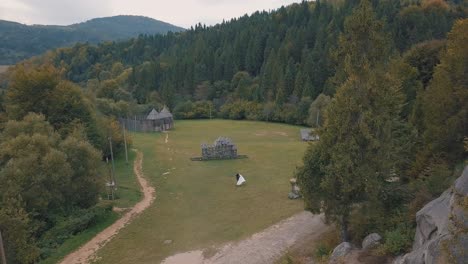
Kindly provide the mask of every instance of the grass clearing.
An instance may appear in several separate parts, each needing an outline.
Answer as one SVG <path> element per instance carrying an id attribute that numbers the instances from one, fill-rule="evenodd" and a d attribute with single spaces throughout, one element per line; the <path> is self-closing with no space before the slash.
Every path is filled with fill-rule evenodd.
<path id="1" fill-rule="evenodd" d="M 129 150 L 128 153 L 128 158 L 129 162 L 126 164 L 124 154 L 117 157 L 115 165 L 116 177 L 115 175 L 118 188 L 116 192 L 116 197 L 117 199 L 113 201 L 113 206 L 121 208 L 127 208 L 131 207 L 135 204 L 142 199 L 142 194 L 140 190 L 140 187 L 133 170 L 133 163 L 137 154 L 133 151 Z"/>
<path id="2" fill-rule="evenodd" d="M 176 129 L 170 132 L 166 143 L 166 134 L 133 134 L 133 146 L 144 153 L 143 167 L 145 175 L 156 188 L 156 200 L 146 211 L 120 233 L 98 253 L 99 258 L 98 263 L 156 263 L 175 253 L 217 246 L 225 242 L 244 238 L 302 210 L 303 206 L 302 201 L 292 201 L 286 198 L 290 189 L 289 180 L 295 168 L 300 163 L 307 144 L 299 140 L 299 127 L 281 124 L 244 121 L 214 120 L 194 121 L 177 121 Z M 249 155 L 248 159 L 201 162 L 190 161 L 190 157 L 201 156 L 200 143 L 212 143 L 218 136 L 229 136 L 237 145 L 239 154 Z M 246 186 L 235 188 L 235 175 L 239 171 L 247 180 Z M 164 244 L 164 240 L 173 240 L 171 244 Z"/>

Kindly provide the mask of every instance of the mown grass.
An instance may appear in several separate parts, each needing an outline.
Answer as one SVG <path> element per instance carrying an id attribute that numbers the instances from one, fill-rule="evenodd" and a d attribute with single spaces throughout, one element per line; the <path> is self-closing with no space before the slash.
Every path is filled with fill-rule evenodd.
<path id="1" fill-rule="evenodd" d="M 123 208 L 127 208 L 131 207 L 135 204 L 142 199 L 142 194 L 140 190 L 140 186 L 134 174 L 133 167 L 133 162 L 136 156 L 135 152 L 129 149 L 128 154 L 128 158 L 129 160 L 128 165 L 125 160 L 125 156 L 122 154 L 118 156 L 116 160 L 115 167 L 116 174 L 115 176 L 118 187 L 116 193 L 116 200 L 112 201 L 115 207 Z"/>
<path id="2" fill-rule="evenodd" d="M 133 171 L 133 162 L 136 156 L 134 152 L 130 150 L 129 155 L 129 163 L 126 165 L 125 156 L 122 154 L 117 157 L 115 162 L 116 180 L 118 184 L 118 188 L 116 194 L 116 199 L 112 201 L 107 200 L 107 192 L 103 189 L 102 199 L 97 206 L 103 206 L 109 204 L 111 204 L 116 207 L 123 208 L 131 207 L 139 201 L 142 195 L 139 188 L 140 188 Z M 93 226 L 67 240 L 48 258 L 40 263 L 49 264 L 56 263 L 62 259 L 68 254 L 74 251 L 91 239 L 97 234 L 112 224 L 119 219 L 122 213 L 111 212 L 99 218 Z M 101 171 L 104 176 L 107 180 L 110 165 L 103 164 Z"/>
<path id="3" fill-rule="evenodd" d="M 177 121 L 175 130 L 169 132 L 168 143 L 165 143 L 166 134 L 133 134 L 134 146 L 144 153 L 144 161 L 143 166 L 145 175 L 156 188 L 156 199 L 152 206 L 116 236 L 113 240 L 98 253 L 100 259 L 97 263 L 157 263 L 174 253 L 216 246 L 228 241 L 242 239 L 302 210 L 303 202 L 287 200 L 287 195 L 290 189 L 289 180 L 295 168 L 300 162 L 307 145 L 299 140 L 299 127 L 280 124 L 257 122 L 217 120 Z M 249 155 L 248 159 L 201 162 L 190 161 L 190 157 L 201 156 L 200 143 L 213 141 L 219 136 L 228 136 L 237 144 L 239 154 Z M 236 187 L 234 174 L 238 172 L 245 176 L 247 183 L 244 187 Z M 173 240 L 171 244 L 164 244 L 164 240 Z"/>

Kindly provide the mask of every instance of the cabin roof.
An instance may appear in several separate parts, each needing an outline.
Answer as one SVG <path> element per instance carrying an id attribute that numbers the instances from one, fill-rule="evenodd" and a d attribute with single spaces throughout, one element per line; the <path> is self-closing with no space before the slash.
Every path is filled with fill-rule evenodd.
<path id="1" fill-rule="evenodd" d="M 166 106 L 164 106 L 164 107 L 159 114 L 158 117 L 162 119 L 163 118 L 170 118 L 168 117 L 172 118 L 173 116 L 170 112 Z"/>
<path id="2" fill-rule="evenodd" d="M 173 116 L 170 112 L 166 106 L 161 110 L 161 112 L 156 111 L 154 108 L 152 110 L 148 115 L 146 119 L 151 120 L 157 120 L 167 118 L 172 118 Z"/>
<path id="3" fill-rule="evenodd" d="M 150 120 L 154 120 L 159 119 L 159 117 L 158 119 L 159 113 L 153 108 L 151 112 L 148 115 L 146 119 Z"/>

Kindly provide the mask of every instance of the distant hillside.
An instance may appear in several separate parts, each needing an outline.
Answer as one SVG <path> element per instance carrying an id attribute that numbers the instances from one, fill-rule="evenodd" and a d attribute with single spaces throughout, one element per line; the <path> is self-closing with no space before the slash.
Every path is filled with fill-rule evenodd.
<path id="1" fill-rule="evenodd" d="M 54 48 L 73 45 L 77 42 L 84 42 L 97 43 L 102 41 L 126 39 L 137 36 L 140 34 L 164 34 L 170 31 L 174 32 L 183 31 L 184 29 L 167 23 L 146 17 L 138 16 L 113 16 L 115 17 L 97 18 L 81 23 L 65 26 L 34 25 L 30 26 L 14 22 L 0 20 L 0 65 L 4 65 L 13 64 L 21 60 L 37 55 Z"/>

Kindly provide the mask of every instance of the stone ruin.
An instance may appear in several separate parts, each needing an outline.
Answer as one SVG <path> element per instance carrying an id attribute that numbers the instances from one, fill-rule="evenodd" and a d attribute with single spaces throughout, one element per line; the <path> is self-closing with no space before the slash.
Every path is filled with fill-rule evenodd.
<path id="1" fill-rule="evenodd" d="M 238 158 L 237 149 L 236 145 L 228 138 L 224 137 L 219 137 L 212 145 L 204 144 L 201 145 L 202 151 L 202 160 L 225 159 L 234 159 Z"/>

